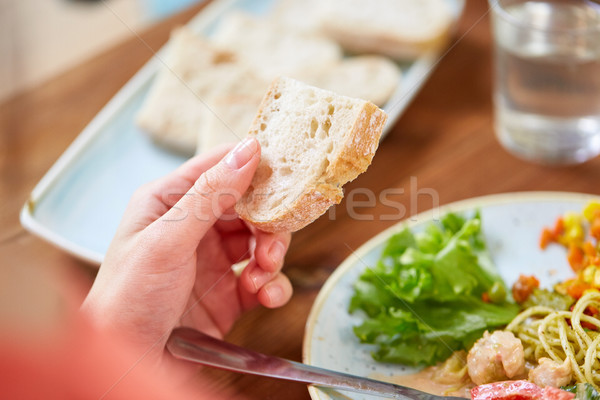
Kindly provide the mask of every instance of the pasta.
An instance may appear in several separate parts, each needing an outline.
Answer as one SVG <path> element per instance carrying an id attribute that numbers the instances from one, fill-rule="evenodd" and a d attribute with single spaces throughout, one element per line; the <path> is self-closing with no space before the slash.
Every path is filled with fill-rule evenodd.
<path id="1" fill-rule="evenodd" d="M 506 328 L 522 341 L 526 360 L 532 362 L 536 362 L 542 357 L 548 357 L 561 364 L 566 358 L 570 361 L 573 373 L 573 379 L 578 383 L 589 383 L 600 391 L 600 365 L 600 320 L 584 313 L 590 307 L 600 310 L 600 292 L 593 291 L 585 294 L 577 301 L 571 311 L 557 311 L 548 307 L 538 306 L 530 307 L 518 315 Z"/>

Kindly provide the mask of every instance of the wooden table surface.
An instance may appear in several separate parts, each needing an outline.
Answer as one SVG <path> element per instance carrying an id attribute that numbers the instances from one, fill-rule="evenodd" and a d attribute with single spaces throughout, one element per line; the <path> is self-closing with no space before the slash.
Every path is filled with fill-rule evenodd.
<path id="1" fill-rule="evenodd" d="M 382 143 L 369 170 L 345 188 L 347 192 L 356 188 L 368 188 L 376 194 L 387 188 L 404 189 L 393 198 L 405 207 L 407 217 L 435 206 L 430 193 L 435 193 L 440 204 L 483 195 L 506 192 L 547 190 L 580 192 L 600 194 L 600 159 L 570 167 L 550 167 L 531 164 L 515 158 L 502 149 L 495 138 L 492 125 L 491 84 L 491 42 L 487 1 L 469 0 L 451 48 L 442 58 L 427 82 Z M 157 25 L 111 50 L 43 85 L 0 105 L 0 267 L 5 270 L 93 269 L 26 232 L 19 223 L 18 213 L 32 188 L 99 110 L 165 42 L 172 28 L 189 20 L 201 7 L 195 7 Z M 278 310 L 257 309 L 243 316 L 227 339 L 259 351 L 300 361 L 304 326 L 313 301 L 323 283 L 340 262 L 372 236 L 398 221 L 381 218 L 394 210 L 380 202 L 359 212 L 375 216 L 370 221 L 358 220 L 348 215 L 345 201 L 335 208 L 335 221 L 326 216 L 294 235 L 284 269 L 294 282 L 295 294 L 289 304 Z M 309 399 L 306 386 L 215 371 L 214 378 L 218 384 L 231 387 L 253 399 Z"/>

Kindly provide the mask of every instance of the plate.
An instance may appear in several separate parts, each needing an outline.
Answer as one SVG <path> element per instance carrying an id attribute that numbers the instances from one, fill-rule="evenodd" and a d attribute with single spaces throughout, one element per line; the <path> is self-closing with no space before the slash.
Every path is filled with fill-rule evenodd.
<path id="1" fill-rule="evenodd" d="M 350 255 L 328 279 L 314 302 L 306 326 L 303 347 L 303 363 L 366 377 L 389 377 L 416 372 L 413 368 L 398 365 L 375 362 L 369 354 L 375 347 L 359 343 L 351 328 L 361 322 L 360 316 L 349 315 L 347 309 L 353 292 L 352 285 L 367 267 L 375 265 L 388 238 L 407 226 L 416 231 L 448 211 L 469 213 L 477 209 L 481 211 L 483 232 L 493 259 L 504 281 L 511 286 L 518 278 L 519 274 L 534 274 L 546 288 L 573 275 L 566 259 L 565 251 L 559 246 L 549 246 L 544 252 L 539 247 L 539 238 L 543 227 L 552 226 L 557 217 L 568 211 L 580 212 L 588 201 L 599 197 L 585 194 L 546 192 L 531 192 L 496 195 L 469 199 L 420 214 L 408 221 L 397 224 L 373 238 Z M 309 391 L 313 400 L 340 400 L 379 399 L 373 396 L 309 387 Z"/>
<path id="2" fill-rule="evenodd" d="M 82 132 L 36 186 L 21 211 L 21 223 L 27 230 L 72 254 L 93 264 L 100 264 L 116 229 L 130 197 L 138 186 L 169 173 L 186 159 L 157 146 L 134 124 L 135 117 L 142 104 L 155 76 L 161 65 L 159 58 L 166 50 L 161 48 L 157 56 L 151 60 L 119 91 Z M 388 112 L 389 116 L 386 132 L 390 129 L 425 81 L 437 62 L 439 54 L 429 53 L 411 63 L 402 64 L 403 80 L 384 109 Z M 210 36 L 223 16 L 234 10 L 241 10 L 257 15 L 265 15 L 274 5 L 276 0 L 215 0 L 187 24 L 194 31 Z M 457 20 L 464 7 L 464 0 L 447 0 Z"/>

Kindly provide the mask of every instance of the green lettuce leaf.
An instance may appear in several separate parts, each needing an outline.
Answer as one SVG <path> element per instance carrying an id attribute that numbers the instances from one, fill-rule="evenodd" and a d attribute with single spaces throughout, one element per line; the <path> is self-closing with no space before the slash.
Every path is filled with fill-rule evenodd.
<path id="1" fill-rule="evenodd" d="M 390 238 L 381 255 L 379 262 L 372 268 L 367 268 L 354 285 L 354 294 L 350 301 L 349 312 L 363 312 L 364 321 L 353 330 L 361 342 L 377 345 L 373 356 L 374 360 L 412 365 L 432 365 L 449 357 L 454 351 L 470 347 L 485 331 L 501 327 L 511 321 L 518 312 L 518 307 L 508 299 L 498 304 L 482 302 L 482 294 L 496 284 L 504 285 L 493 264 L 486 247 L 481 230 L 481 219 L 478 213 L 469 220 L 458 214 L 449 213 L 437 224 L 430 224 L 422 232 L 414 234 L 407 228 Z"/>
<path id="2" fill-rule="evenodd" d="M 600 400 L 600 395 L 592 385 L 588 383 L 578 383 L 573 385 L 560 387 L 561 389 L 567 391 L 576 395 L 574 399 L 581 400 Z"/>

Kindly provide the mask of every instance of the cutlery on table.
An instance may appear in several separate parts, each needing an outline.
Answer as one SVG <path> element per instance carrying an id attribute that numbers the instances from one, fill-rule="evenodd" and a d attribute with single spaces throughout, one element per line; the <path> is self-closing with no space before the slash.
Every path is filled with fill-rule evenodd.
<path id="1" fill-rule="evenodd" d="M 445 399 L 450 400 L 465 399 L 458 397 L 444 397 L 423 392 L 412 388 L 329 370 L 263 354 L 231 344 L 189 328 L 177 328 L 172 333 L 167 343 L 167 348 L 174 357 L 204 365 L 236 372 L 304 383 L 317 386 L 355 392 L 396 399 L 435 400 Z"/>

